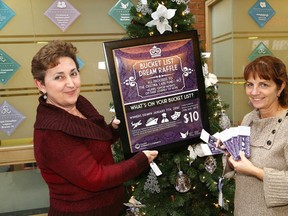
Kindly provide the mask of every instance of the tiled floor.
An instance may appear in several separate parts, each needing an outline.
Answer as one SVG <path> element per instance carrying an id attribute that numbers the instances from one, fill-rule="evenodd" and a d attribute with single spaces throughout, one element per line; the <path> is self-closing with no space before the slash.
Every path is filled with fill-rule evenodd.
<path id="1" fill-rule="evenodd" d="M 34 214 L 29 216 L 47 216 L 49 214 L 45 213 L 43 214 Z"/>
<path id="2" fill-rule="evenodd" d="M 36 209 L 21 211 L 5 213 L 0 213 L 0 216 L 47 216 L 48 208 L 43 208 L 39 209 Z"/>

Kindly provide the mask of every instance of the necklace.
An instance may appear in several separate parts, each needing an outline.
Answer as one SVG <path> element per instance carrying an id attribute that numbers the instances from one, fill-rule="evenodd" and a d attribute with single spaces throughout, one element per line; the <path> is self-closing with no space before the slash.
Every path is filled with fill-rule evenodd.
<path id="1" fill-rule="evenodd" d="M 86 118 L 77 108 L 76 110 L 77 114 L 75 115 L 81 118 L 86 119 Z"/>
<path id="2" fill-rule="evenodd" d="M 88 119 L 76 108 L 67 112 L 69 112 L 69 113 L 73 115 L 83 119 Z"/>

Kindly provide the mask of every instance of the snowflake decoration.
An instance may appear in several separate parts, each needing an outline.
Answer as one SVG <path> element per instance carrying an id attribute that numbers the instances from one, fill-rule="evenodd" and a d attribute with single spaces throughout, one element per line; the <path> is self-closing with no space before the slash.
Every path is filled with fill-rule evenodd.
<path id="1" fill-rule="evenodd" d="M 172 2 L 176 2 L 178 5 L 183 4 L 187 4 L 191 1 L 189 0 L 171 0 Z"/>
<path id="2" fill-rule="evenodd" d="M 139 1 L 136 7 L 136 11 L 139 13 L 140 12 L 144 15 L 149 14 L 149 16 L 152 12 L 152 9 L 149 8 L 147 4 L 143 4 L 140 2 Z"/>

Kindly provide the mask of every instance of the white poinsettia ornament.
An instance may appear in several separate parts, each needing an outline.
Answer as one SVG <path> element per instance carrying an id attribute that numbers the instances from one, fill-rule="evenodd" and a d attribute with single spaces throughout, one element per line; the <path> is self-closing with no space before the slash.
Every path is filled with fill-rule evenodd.
<path id="1" fill-rule="evenodd" d="M 203 75 L 205 79 L 205 86 L 206 88 L 210 86 L 215 85 L 218 81 L 217 76 L 215 74 L 209 73 L 208 68 L 208 66 L 206 62 L 202 67 L 203 73 Z"/>
<path id="2" fill-rule="evenodd" d="M 176 9 L 167 9 L 164 5 L 160 4 L 159 4 L 156 11 L 151 14 L 151 17 L 154 19 L 149 22 L 145 25 L 149 27 L 156 26 L 157 30 L 162 34 L 166 31 L 172 31 L 172 27 L 169 24 L 168 20 L 175 16 Z"/>

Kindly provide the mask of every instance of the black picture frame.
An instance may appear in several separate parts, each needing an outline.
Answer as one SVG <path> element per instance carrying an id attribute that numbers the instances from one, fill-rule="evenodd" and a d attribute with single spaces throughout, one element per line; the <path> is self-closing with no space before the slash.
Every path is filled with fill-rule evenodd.
<path id="1" fill-rule="evenodd" d="M 200 137 L 202 129 L 210 132 L 204 80 L 202 69 L 201 56 L 197 31 L 194 30 L 185 32 L 153 36 L 143 38 L 108 41 L 103 43 L 105 58 L 107 65 L 109 78 L 116 115 L 121 122 L 119 127 L 120 137 L 125 159 L 129 158 L 139 151 L 150 149 L 155 149 L 159 151 L 171 150 L 201 142 Z"/>

